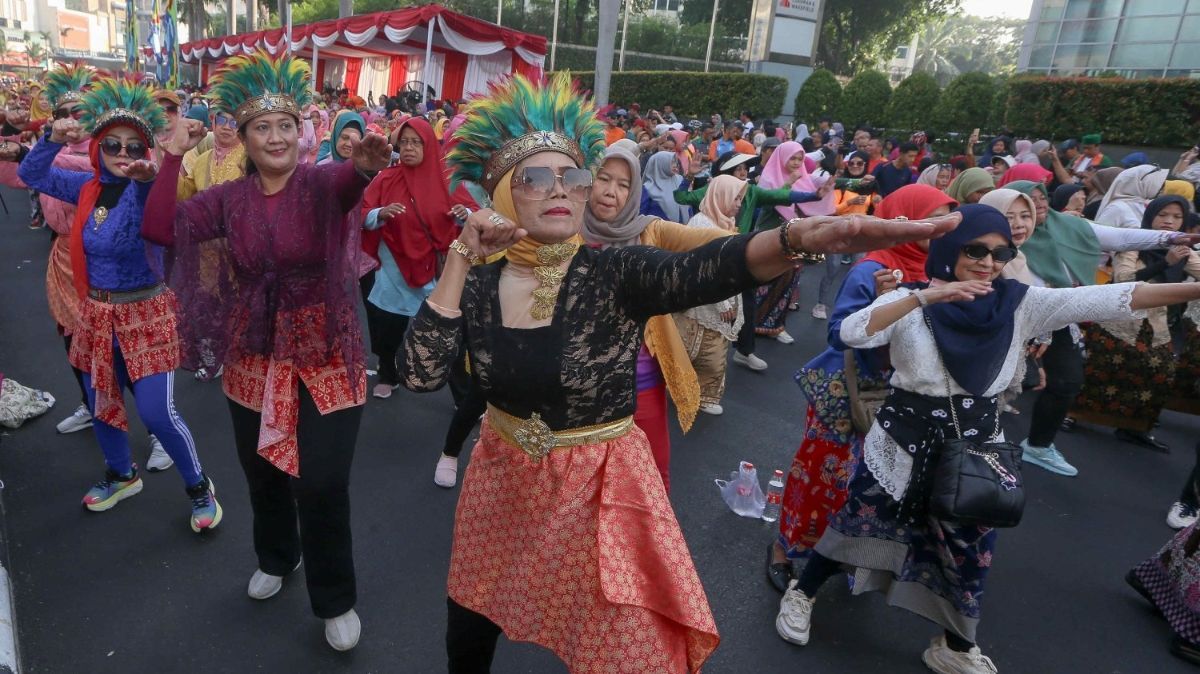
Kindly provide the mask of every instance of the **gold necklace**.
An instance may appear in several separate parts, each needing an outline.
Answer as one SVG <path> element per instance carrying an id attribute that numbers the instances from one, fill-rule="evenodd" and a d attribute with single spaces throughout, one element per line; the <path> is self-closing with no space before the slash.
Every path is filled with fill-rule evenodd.
<path id="1" fill-rule="evenodd" d="M 532 292 L 534 302 L 529 314 L 536 320 L 546 320 L 552 318 L 566 270 L 561 266 L 575 255 L 579 247 L 578 243 L 565 242 L 561 243 L 544 245 L 538 248 L 536 253 L 539 265 L 533 268 L 534 275 L 540 286 Z"/>
<path id="2" fill-rule="evenodd" d="M 98 206 L 93 212 L 93 217 L 95 222 L 94 231 L 98 231 L 99 227 L 105 222 L 108 216 L 108 209 L 103 206 Z"/>

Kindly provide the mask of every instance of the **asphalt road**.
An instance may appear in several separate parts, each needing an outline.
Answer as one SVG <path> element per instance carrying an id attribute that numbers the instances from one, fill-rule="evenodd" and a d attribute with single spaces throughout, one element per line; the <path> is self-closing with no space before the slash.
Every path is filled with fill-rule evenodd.
<path id="1" fill-rule="evenodd" d="M 251 546 L 251 514 L 220 386 L 178 377 L 177 406 L 195 436 L 205 468 L 218 485 L 226 519 L 212 535 L 196 536 L 187 527 L 188 506 L 177 472 L 147 475 L 144 492 L 103 515 L 84 511 L 78 500 L 103 471 L 100 452 L 90 431 L 58 436 L 53 425 L 75 407 L 77 393 L 43 295 L 49 232 L 28 230 L 26 195 L 0 187 L 12 215 L 0 215 L 5 234 L 0 250 L 0 368 L 8 377 L 51 391 L 60 402 L 49 414 L 3 436 L 0 459 L 22 665 L 25 672 L 443 672 L 444 666 L 445 586 L 456 490 L 444 490 L 432 484 L 432 474 L 452 408 L 448 392 L 420 396 L 401 391 L 390 400 L 368 402 L 355 454 L 352 501 L 363 637 L 355 651 L 338 655 L 324 643 L 321 622 L 311 615 L 302 582 L 292 582 L 273 600 L 257 603 L 245 597 L 246 582 L 256 566 Z M 1199 421 L 1168 412 L 1158 434 L 1175 448 L 1166 456 L 1116 442 L 1108 430 L 1091 428 L 1060 436 L 1059 445 L 1082 472 L 1074 480 L 1027 468 L 1030 501 L 1021 527 L 1001 533 L 980 630 L 981 646 L 1003 672 L 1170 673 L 1191 669 L 1168 654 L 1169 630 L 1121 580 L 1127 569 L 1155 552 L 1171 535 L 1162 519 L 1191 466 Z M 764 550 L 773 527 L 729 512 L 712 482 L 746 458 L 767 471 L 788 467 L 802 431 L 804 403 L 791 373 L 822 346 L 826 324 L 808 316 L 818 278 L 811 272 L 805 286 L 804 309 L 789 319 L 794 346 L 761 340 L 759 352 L 771 365 L 763 374 L 731 366 L 723 417 L 702 416 L 686 439 L 675 430 L 671 496 L 723 637 L 706 673 L 923 672 L 919 654 L 937 630 L 931 623 L 884 604 L 879 596 L 850 597 L 844 582 L 829 582 L 817 603 L 812 643 L 803 649 L 780 641 L 772 628 L 779 597 L 763 577 Z M 538 647 L 502 641 L 494 669 L 497 674 L 565 672 L 556 658 Z M 141 462 L 148 452 L 145 434 L 134 420 L 134 456 Z M 1023 438 L 1025 417 L 1006 417 L 1008 432 Z"/>

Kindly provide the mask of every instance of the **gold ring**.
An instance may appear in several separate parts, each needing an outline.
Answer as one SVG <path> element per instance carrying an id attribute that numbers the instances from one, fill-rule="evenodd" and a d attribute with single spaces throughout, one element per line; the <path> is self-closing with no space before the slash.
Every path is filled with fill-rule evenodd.
<path id="1" fill-rule="evenodd" d="M 504 219 L 496 213 L 493 213 L 488 216 L 489 221 L 493 223 L 494 225 L 501 226 L 505 224 Z"/>

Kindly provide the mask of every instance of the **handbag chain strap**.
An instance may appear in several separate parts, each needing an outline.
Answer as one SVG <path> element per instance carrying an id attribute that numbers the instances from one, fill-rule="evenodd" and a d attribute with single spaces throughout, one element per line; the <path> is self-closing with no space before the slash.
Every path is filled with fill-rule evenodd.
<path id="1" fill-rule="evenodd" d="M 958 439 L 962 439 L 962 431 L 955 407 L 949 375 L 939 351 L 938 356 L 945 384 L 952 422 Z M 931 321 L 927 313 L 922 308 L 922 316 L 931 336 L 934 340 L 935 349 L 936 351 L 936 340 Z M 998 406 L 995 412 L 995 426 L 990 439 L 996 438 L 1000 431 L 1000 412 Z M 988 462 L 998 473 L 1005 474 L 993 462 Z M 972 452 L 985 457 L 986 453 Z"/>

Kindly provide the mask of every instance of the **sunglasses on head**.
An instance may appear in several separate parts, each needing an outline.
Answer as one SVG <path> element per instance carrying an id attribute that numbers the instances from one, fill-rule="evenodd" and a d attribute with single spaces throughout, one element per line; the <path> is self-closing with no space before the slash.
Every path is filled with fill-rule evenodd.
<path id="1" fill-rule="evenodd" d="M 238 123 L 234 117 L 223 114 L 217 114 L 214 118 L 214 125 L 226 127 L 235 130 L 238 128 Z"/>
<path id="2" fill-rule="evenodd" d="M 140 160 L 146 156 L 148 149 L 145 143 L 139 140 L 130 141 L 129 143 L 124 143 L 110 136 L 103 139 L 100 144 L 101 151 L 106 155 L 112 157 L 118 157 L 123 149 L 128 157 L 135 160 Z"/>
<path id="3" fill-rule="evenodd" d="M 554 193 L 557 182 L 561 181 L 563 189 L 571 201 L 582 202 L 588 199 L 593 181 L 592 173 L 588 169 L 572 168 L 564 170 L 560 176 L 548 167 L 527 167 L 513 179 L 513 186 L 520 189 L 526 197 L 535 200 L 547 200 Z"/>
<path id="4" fill-rule="evenodd" d="M 982 260 L 990 255 L 995 262 L 1006 263 L 1016 257 L 1017 253 L 1017 249 L 1007 246 L 1000 246 L 990 249 L 985 245 L 981 244 L 967 244 L 962 247 L 962 253 L 972 260 Z"/>
<path id="5" fill-rule="evenodd" d="M 65 119 L 69 117 L 78 120 L 82 117 L 83 113 L 82 109 L 78 108 L 72 109 L 61 108 L 54 111 L 53 116 L 55 120 Z"/>

